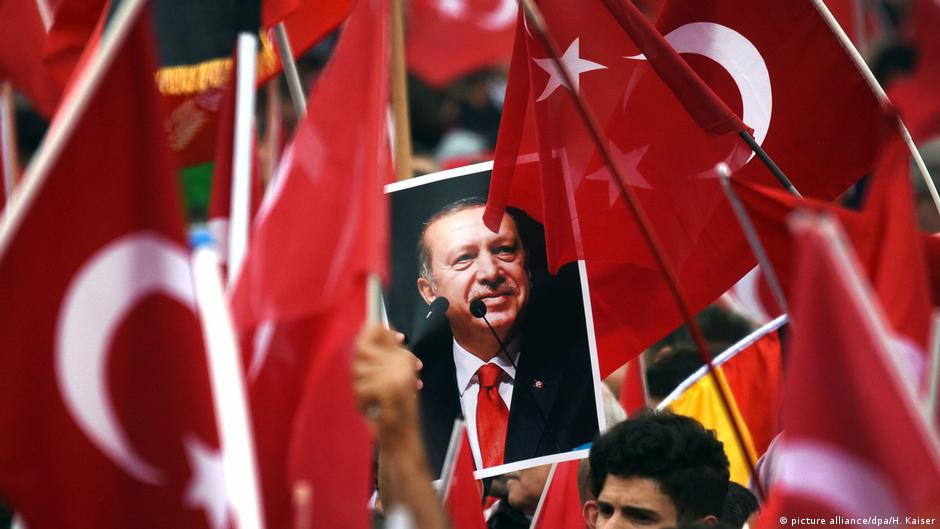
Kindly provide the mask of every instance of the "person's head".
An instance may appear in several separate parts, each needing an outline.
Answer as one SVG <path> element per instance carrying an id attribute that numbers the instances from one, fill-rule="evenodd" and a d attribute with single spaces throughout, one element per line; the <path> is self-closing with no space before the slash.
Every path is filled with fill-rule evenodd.
<path id="1" fill-rule="evenodd" d="M 428 303 L 441 296 L 447 298 L 449 305 L 447 315 L 455 338 L 463 347 L 487 360 L 499 352 L 498 346 L 483 319 L 474 317 L 470 311 L 470 304 L 478 299 L 487 307 L 486 318 L 503 340 L 509 337 L 520 314 L 528 300 L 530 285 L 525 253 L 515 221 L 508 215 L 504 215 L 499 231 L 495 233 L 485 226 L 482 219 L 485 203 L 483 198 L 468 198 L 449 204 L 430 217 L 424 226 L 418 245 L 419 277 L 416 283 L 422 298 Z"/>
<path id="2" fill-rule="evenodd" d="M 742 529 L 752 515 L 758 510 L 759 504 L 754 494 L 745 487 L 735 482 L 730 482 L 723 509 L 720 517 L 720 521 L 726 523 L 731 529 Z"/>
<path id="3" fill-rule="evenodd" d="M 506 475 L 508 492 L 507 501 L 513 507 L 530 516 L 534 515 L 537 506 L 547 480 L 552 465 L 543 465 L 512 472 Z"/>
<path id="4" fill-rule="evenodd" d="M 590 451 L 590 481 L 592 492 L 598 499 L 583 504 L 585 521 L 591 529 L 616 529 L 643 526 L 649 529 L 675 527 L 680 523 L 700 521 L 714 524 L 722 512 L 729 481 L 728 461 L 721 442 L 694 419 L 665 412 L 637 416 L 617 424 L 596 440 Z"/>

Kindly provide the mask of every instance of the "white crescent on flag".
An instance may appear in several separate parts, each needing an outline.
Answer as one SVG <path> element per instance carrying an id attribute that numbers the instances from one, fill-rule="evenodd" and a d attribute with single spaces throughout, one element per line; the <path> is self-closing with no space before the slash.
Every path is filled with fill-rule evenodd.
<path id="1" fill-rule="evenodd" d="M 769 130 L 772 113 L 772 90 L 769 72 L 760 51 L 746 38 L 738 32 L 720 24 L 708 22 L 697 22 L 684 25 L 668 33 L 665 38 L 678 53 L 691 53 L 701 55 L 715 61 L 727 71 L 734 81 L 741 95 L 743 111 L 742 120 L 745 124 L 754 129 L 754 138 L 758 144 L 763 144 Z M 637 60 L 646 60 L 643 54 L 626 58 Z"/>
<path id="2" fill-rule="evenodd" d="M 61 395 L 69 412 L 82 431 L 105 455 L 127 473 L 142 482 L 157 485 L 163 481 L 162 472 L 142 458 L 129 441 L 118 420 L 109 396 L 109 386 L 107 377 L 108 353 L 113 335 L 135 306 L 150 295 L 164 294 L 195 312 L 195 300 L 189 257 L 180 245 L 154 233 L 138 232 L 120 238 L 106 245 L 88 260 L 75 276 L 66 292 L 57 323 L 55 355 L 56 374 Z"/>

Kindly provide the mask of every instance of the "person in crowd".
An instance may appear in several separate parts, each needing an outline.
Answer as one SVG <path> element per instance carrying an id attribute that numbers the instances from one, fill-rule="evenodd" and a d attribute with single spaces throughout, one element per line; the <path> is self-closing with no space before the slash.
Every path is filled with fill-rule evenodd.
<path id="1" fill-rule="evenodd" d="M 590 478 L 591 492 L 598 499 L 585 502 L 583 509 L 584 520 L 590 529 L 617 529 L 641 526 L 651 529 L 662 529 L 675 527 L 682 523 L 702 522 L 712 524 L 717 522 L 723 510 L 729 482 L 729 464 L 721 442 L 694 419 L 665 412 L 656 412 L 629 419 L 614 426 L 594 442 L 590 454 Z"/>

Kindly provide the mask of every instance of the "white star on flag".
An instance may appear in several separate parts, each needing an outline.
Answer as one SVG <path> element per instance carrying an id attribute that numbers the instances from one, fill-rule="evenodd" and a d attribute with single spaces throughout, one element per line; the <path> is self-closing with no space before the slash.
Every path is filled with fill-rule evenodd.
<path id="1" fill-rule="evenodd" d="M 560 60 L 565 66 L 573 79 L 575 93 L 580 93 L 580 74 L 595 70 L 606 69 L 606 66 L 580 58 L 579 38 L 576 38 L 569 46 Z M 549 97 L 557 88 L 565 84 L 562 73 L 556 66 L 552 58 L 533 59 L 533 61 L 551 76 L 544 90 L 536 101 L 542 101 Z"/>
<path id="2" fill-rule="evenodd" d="M 635 149 L 625 154 L 616 143 L 610 140 L 609 145 L 613 159 L 620 169 L 628 185 L 646 189 L 653 188 L 637 169 L 638 164 L 642 159 L 649 147 L 648 145 Z M 607 181 L 610 205 L 612 207 L 620 195 L 620 189 L 615 181 L 615 177 L 606 165 L 584 178 L 588 180 L 601 181 Z"/>
<path id="3" fill-rule="evenodd" d="M 220 453 L 213 450 L 195 436 L 187 435 L 183 441 L 191 471 L 191 476 L 184 498 L 186 505 L 204 510 L 211 529 L 223 529 L 227 528 L 228 512 L 227 497 L 222 462 Z"/>

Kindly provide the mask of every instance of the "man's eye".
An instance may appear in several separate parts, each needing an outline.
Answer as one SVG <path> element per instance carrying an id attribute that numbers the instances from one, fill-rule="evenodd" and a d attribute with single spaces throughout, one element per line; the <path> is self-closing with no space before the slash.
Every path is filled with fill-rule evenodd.
<path id="1" fill-rule="evenodd" d="M 608 518 L 613 515 L 613 507 L 610 505 L 602 504 L 598 504 L 598 512 L 602 515 Z"/>
<path id="2" fill-rule="evenodd" d="M 495 253 L 499 255 L 514 255 L 517 251 L 517 247 L 513 245 L 506 245 L 504 246 L 500 246 L 496 248 Z"/>

